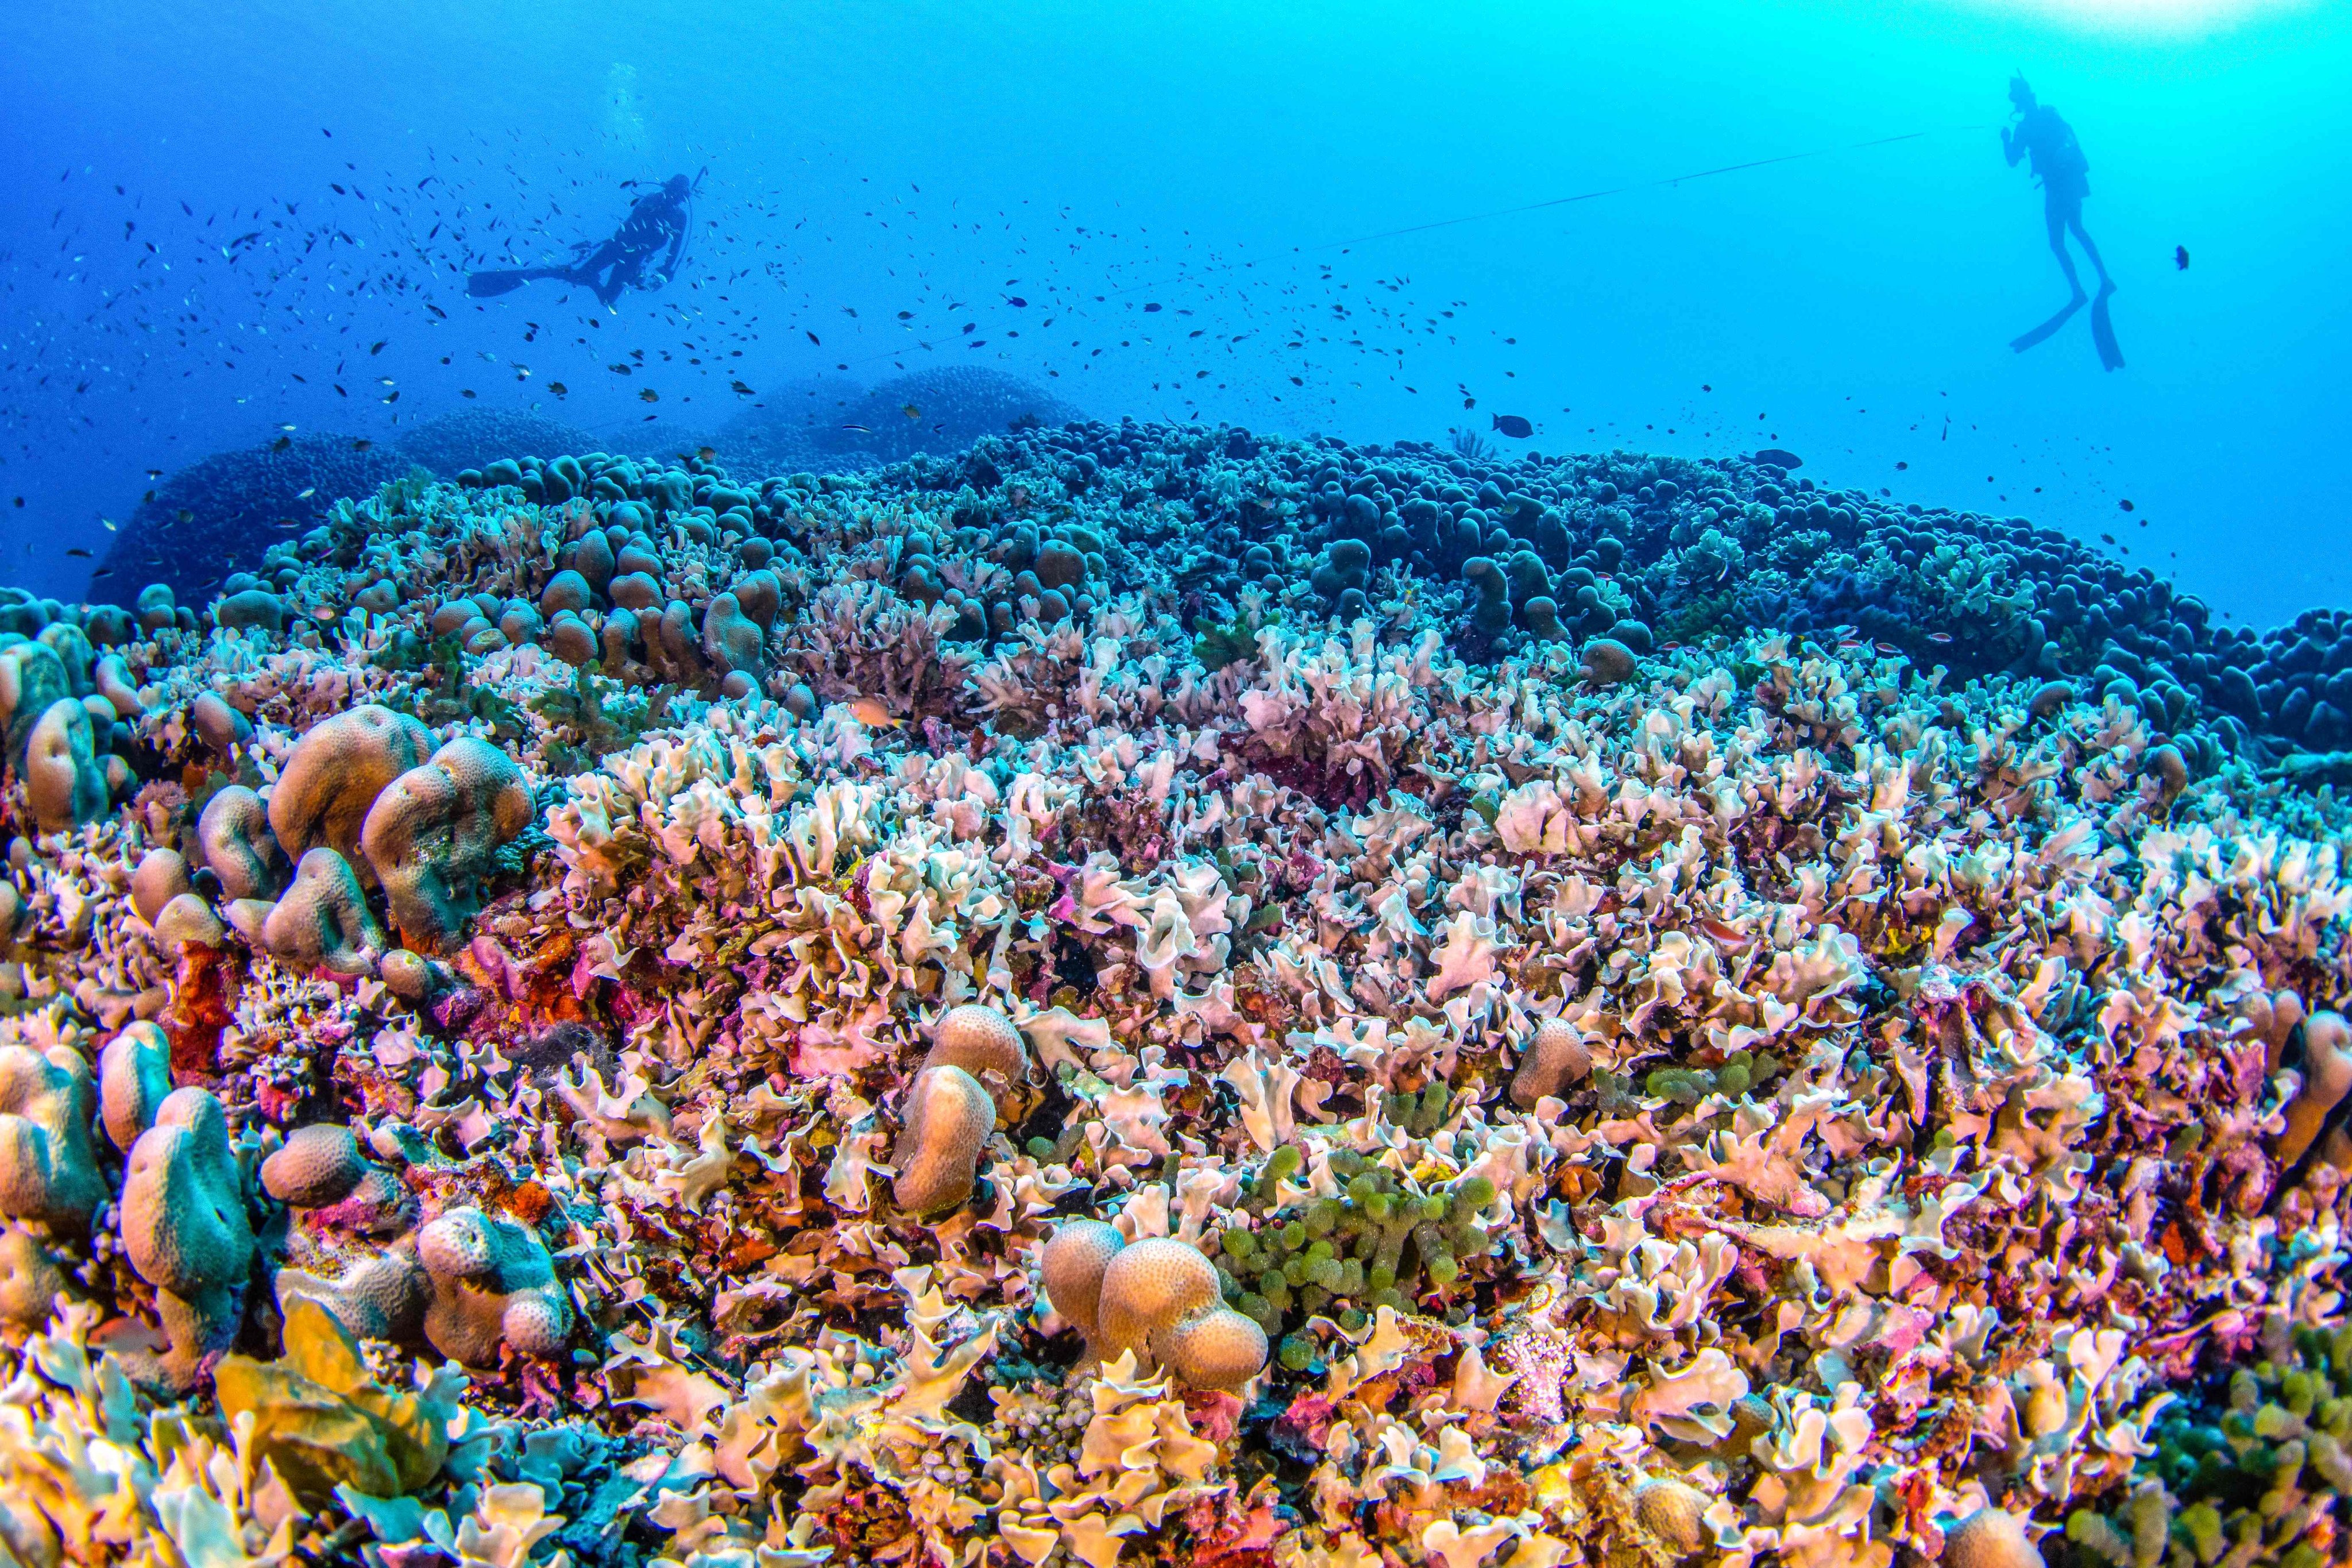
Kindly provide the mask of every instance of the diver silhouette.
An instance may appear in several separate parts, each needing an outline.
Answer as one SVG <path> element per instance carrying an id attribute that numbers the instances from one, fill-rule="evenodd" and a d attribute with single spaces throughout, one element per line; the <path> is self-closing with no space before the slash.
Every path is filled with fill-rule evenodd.
<path id="1" fill-rule="evenodd" d="M 2008 164 L 2012 167 L 2030 157 L 2032 172 L 2043 189 L 2048 243 L 2070 287 L 2071 300 L 2051 318 L 2011 342 L 2013 350 L 2021 353 L 2051 337 L 2087 302 L 2093 304 L 2093 338 L 2102 363 L 2109 370 L 2122 368 L 2123 359 L 2114 335 L 2106 302 L 2116 288 L 2083 222 L 2083 203 L 2089 194 L 2086 159 L 2073 130 L 2053 107 L 2041 103 L 2021 73 L 2008 84 L 2016 121 L 2000 132 Z M 2086 294 L 2065 241 L 2070 231 L 2098 274 L 2099 290 L 2095 297 Z"/>
<path id="2" fill-rule="evenodd" d="M 467 293 L 476 298 L 497 297 L 536 280 L 557 279 L 590 287 L 604 305 L 612 306 L 626 288 L 660 289 L 675 278 L 690 234 L 689 201 L 695 185 L 683 175 L 676 175 L 656 189 L 636 199 L 614 235 L 599 244 L 583 242 L 574 247 L 574 260 L 564 265 L 475 272 L 467 279 Z M 646 267 L 666 245 L 668 253 L 649 276 Z"/>

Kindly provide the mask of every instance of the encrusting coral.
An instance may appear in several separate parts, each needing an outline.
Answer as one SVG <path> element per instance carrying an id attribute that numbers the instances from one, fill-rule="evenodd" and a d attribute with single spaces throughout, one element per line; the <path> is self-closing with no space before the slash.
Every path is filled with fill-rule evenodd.
<path id="1" fill-rule="evenodd" d="M 0 593 L 0 1546 L 25 1563 L 816 1568 L 816 1564 L 1848 1568 L 2326 1568 L 2352 1538 L 2352 1345 L 2343 1321 L 2352 921 L 2335 613 L 2258 637 L 2041 528 L 1813 486 L 1769 461 L 1461 454 L 1132 424 L 1029 427 L 863 472 L 740 479 L 706 460 L 521 455 L 344 500 L 201 605 L 158 586 L 118 608 Z"/>

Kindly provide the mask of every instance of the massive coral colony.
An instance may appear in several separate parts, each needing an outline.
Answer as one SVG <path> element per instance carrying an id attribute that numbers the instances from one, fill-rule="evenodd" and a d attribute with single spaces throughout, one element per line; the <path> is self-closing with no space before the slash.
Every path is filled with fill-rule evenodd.
<path id="1" fill-rule="evenodd" d="M 737 482 L 705 461 L 518 456 L 351 500 L 200 609 L 155 586 L 126 608 L 9 597 L 0 612 L 7 868 L 0 883 L 0 1552 L 25 1564 L 814 1564 L 1608 1565 L 2319 1568 L 2351 1552 L 2352 1338 L 2339 1300 L 2352 1062 L 2335 693 L 2311 626 L 2264 642 L 2216 631 L 2198 605 L 2021 522 L 1885 507 L 1737 460 L 1471 458 L 1190 428 L 1072 424 L 855 475 Z"/>

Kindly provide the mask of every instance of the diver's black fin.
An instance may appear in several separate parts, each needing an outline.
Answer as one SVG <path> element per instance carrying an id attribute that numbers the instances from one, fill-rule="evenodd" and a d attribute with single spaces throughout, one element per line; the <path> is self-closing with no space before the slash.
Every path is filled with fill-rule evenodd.
<path id="1" fill-rule="evenodd" d="M 2101 289 L 2093 301 L 2091 328 L 2094 343 L 2104 368 L 2111 372 L 2124 367 L 2125 361 L 2114 333 L 2108 302 L 2115 289 L 2111 283 Z"/>
<path id="2" fill-rule="evenodd" d="M 467 277 L 467 293 L 472 298 L 492 298 L 513 291 L 541 274 L 532 269 L 479 271 Z"/>
<path id="3" fill-rule="evenodd" d="M 2045 342 L 2062 329 L 2083 306 L 2085 300 L 2078 298 L 2072 300 L 2051 318 L 2010 342 L 2013 352 L 2021 353 Z"/>

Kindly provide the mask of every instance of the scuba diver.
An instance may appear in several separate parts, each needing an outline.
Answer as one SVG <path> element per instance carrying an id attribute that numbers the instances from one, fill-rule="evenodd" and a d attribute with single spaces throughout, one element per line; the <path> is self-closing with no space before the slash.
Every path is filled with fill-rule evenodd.
<path id="1" fill-rule="evenodd" d="M 2021 73 L 2012 76 L 2008 91 L 2017 118 L 2013 125 L 2002 128 L 2001 140 L 2008 163 L 2012 168 L 2030 157 L 2032 172 L 2043 188 L 2048 243 L 2070 287 L 2071 300 L 2048 321 L 2011 342 L 2012 349 L 2020 353 L 2053 335 L 2086 301 L 2093 304 L 2093 336 L 2102 362 L 2111 371 L 2124 363 L 2114 339 L 2106 301 L 2116 288 L 2083 222 L 2082 205 L 2088 195 L 2087 161 L 2071 127 L 2051 106 L 2041 103 Z M 2100 285 L 2095 300 L 2085 292 L 2065 241 L 2070 230 L 2097 272 Z"/>
<path id="2" fill-rule="evenodd" d="M 605 306 L 611 307 L 627 287 L 657 289 L 675 279 L 689 237 L 691 224 L 689 202 L 696 184 L 682 175 L 674 176 L 656 190 L 637 198 L 615 234 L 597 246 L 585 241 L 574 247 L 574 259 L 567 265 L 483 271 L 469 275 L 467 292 L 477 299 L 504 295 L 530 281 L 553 279 L 589 286 Z M 649 275 L 646 264 L 667 246 L 667 254 Z"/>

